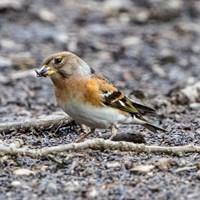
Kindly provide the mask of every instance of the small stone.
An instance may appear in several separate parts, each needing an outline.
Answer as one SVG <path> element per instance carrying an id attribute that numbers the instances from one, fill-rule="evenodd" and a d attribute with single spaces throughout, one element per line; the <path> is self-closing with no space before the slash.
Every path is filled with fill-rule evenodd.
<path id="1" fill-rule="evenodd" d="M 120 168 L 121 166 L 122 165 L 118 162 L 108 162 L 107 164 L 107 168 Z"/>
<path id="2" fill-rule="evenodd" d="M 45 8 L 43 8 L 39 10 L 38 14 L 41 20 L 49 22 L 51 22 L 55 21 L 56 17 L 54 13 L 49 10 Z"/>
<path id="3" fill-rule="evenodd" d="M 49 182 L 46 186 L 46 192 L 52 194 L 56 194 L 58 190 L 58 188 L 56 182 Z"/>
<path id="4" fill-rule="evenodd" d="M 103 9 L 106 14 L 110 16 L 115 16 L 119 13 L 120 13 L 121 10 L 129 9 L 132 5 L 132 3 L 128 0 L 122 0 L 124 1 L 118 0 L 106 0 L 104 3 L 104 9 Z"/>
<path id="5" fill-rule="evenodd" d="M 0 3 L 0 10 L 4 10 L 8 9 L 19 10 L 23 7 L 24 0 L 16 0 L 18 1 L 14 0 L 1 0 Z"/>
<path id="6" fill-rule="evenodd" d="M 20 176 L 28 176 L 34 173 L 34 172 L 28 169 L 22 168 L 20 169 L 16 169 L 13 173 L 15 174 L 13 175 Z"/>
<path id="7" fill-rule="evenodd" d="M 14 187 L 20 187 L 21 186 L 21 182 L 19 181 L 15 181 L 17 180 L 13 181 L 12 180 L 11 185 Z"/>
<path id="8" fill-rule="evenodd" d="M 35 165 L 33 168 L 34 171 L 46 171 L 48 168 L 48 166 L 46 165 Z"/>
<path id="9" fill-rule="evenodd" d="M 200 103 L 192 103 L 189 105 L 191 109 L 195 110 L 199 110 L 200 108 Z"/>
<path id="10" fill-rule="evenodd" d="M 179 65 L 182 67 L 186 67 L 189 66 L 189 63 L 187 59 L 183 58 L 182 57 L 179 61 Z"/>
<path id="11" fill-rule="evenodd" d="M 182 11 L 183 3 L 181 0 L 169 0 L 167 1 L 159 1 L 153 5 L 150 9 L 150 14 L 149 18 L 158 21 L 169 21 L 174 19 L 180 16 Z"/>
<path id="12" fill-rule="evenodd" d="M 122 41 L 122 45 L 126 47 L 129 46 L 136 46 L 141 44 L 141 39 L 138 37 L 126 37 L 128 38 L 124 38 Z"/>
<path id="13" fill-rule="evenodd" d="M 130 18 L 129 14 L 125 13 L 121 13 L 119 18 L 120 22 L 128 24 L 130 22 Z"/>
<path id="14" fill-rule="evenodd" d="M 144 174 L 142 173 L 146 174 L 150 172 L 150 170 L 151 172 L 153 168 L 154 170 L 155 166 L 153 165 L 140 165 L 136 166 L 130 170 L 133 172 L 140 173 Z"/>
<path id="15" fill-rule="evenodd" d="M 199 179 L 200 181 L 200 170 L 198 170 L 196 174 L 197 179 Z"/>
<path id="16" fill-rule="evenodd" d="M 149 12 L 145 10 L 141 10 L 143 11 L 138 12 L 136 16 L 135 14 L 134 20 L 135 22 L 140 23 L 146 23 L 148 21 L 149 17 Z"/>
<path id="17" fill-rule="evenodd" d="M 200 82 L 197 82 L 197 83 L 190 85 L 181 90 L 179 97 L 180 97 L 179 100 L 181 102 L 183 98 L 183 101 L 186 96 L 186 99 L 188 99 L 190 103 L 197 103 L 199 101 L 200 97 L 200 92 L 199 94 L 200 88 Z"/>
<path id="18" fill-rule="evenodd" d="M 177 33 L 181 35 L 191 34 L 197 31 L 199 31 L 199 27 L 196 26 L 196 24 L 189 22 L 181 22 L 179 23 L 174 27 Z"/>
<path id="19" fill-rule="evenodd" d="M 159 192 L 161 188 L 160 188 L 159 184 L 152 184 L 151 186 L 151 184 L 147 187 L 153 192 Z"/>
<path id="20" fill-rule="evenodd" d="M 94 187 L 92 187 L 87 193 L 87 199 L 92 200 L 98 199 L 97 198 L 99 194 L 98 190 Z"/>
<path id="21" fill-rule="evenodd" d="M 172 163 L 172 159 L 168 158 L 162 158 L 159 160 L 158 161 L 155 165 L 157 167 L 161 170 L 164 170 L 169 168 Z"/>
<path id="22" fill-rule="evenodd" d="M 172 63 L 176 63 L 177 59 L 175 54 L 176 53 L 168 49 L 163 49 L 165 50 L 161 51 L 160 56 L 160 62 L 163 64 Z"/>
<path id="23" fill-rule="evenodd" d="M 13 66 L 13 62 L 8 58 L 4 57 L 0 57 L 0 68 L 5 68 L 12 67 Z"/>
<path id="24" fill-rule="evenodd" d="M 18 138 L 19 139 L 14 140 L 10 145 L 10 147 L 15 148 L 19 148 L 24 144 L 23 140 Z"/>
<path id="25" fill-rule="evenodd" d="M 153 72 L 157 74 L 159 76 L 163 78 L 164 76 L 165 78 L 167 74 L 166 73 L 160 65 L 156 64 L 152 66 L 152 68 Z"/>
<path id="26" fill-rule="evenodd" d="M 197 82 L 197 78 L 195 77 L 188 77 L 187 81 L 187 85 L 191 85 L 196 83 Z"/>
<path id="27" fill-rule="evenodd" d="M 5 50 L 8 51 L 13 51 L 17 52 L 18 51 L 22 51 L 24 47 L 24 45 L 20 43 L 16 43 L 15 41 L 9 39 L 3 38 L 4 39 L 0 40 L 0 47 Z"/>
<path id="28" fill-rule="evenodd" d="M 65 183 L 64 191 L 70 191 L 71 192 L 76 190 L 77 189 L 81 188 L 80 183 L 77 181 L 72 180 L 70 181 Z"/>
<path id="29" fill-rule="evenodd" d="M 167 1 L 167 7 L 172 10 L 175 10 L 176 11 L 181 9 L 183 5 L 183 2 L 180 0 L 171 0 Z"/>

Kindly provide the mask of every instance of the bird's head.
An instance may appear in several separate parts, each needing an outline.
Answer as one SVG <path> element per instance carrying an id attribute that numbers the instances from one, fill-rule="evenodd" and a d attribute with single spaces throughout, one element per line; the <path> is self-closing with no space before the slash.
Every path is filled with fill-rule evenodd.
<path id="1" fill-rule="evenodd" d="M 64 78 L 68 78 L 72 76 L 76 76 L 80 77 L 87 76 L 93 73 L 93 70 L 80 58 L 74 54 L 69 52 L 65 52 L 56 53 L 48 57 L 43 61 L 42 66 L 39 70 L 36 70 L 36 73 L 38 77 L 42 77 L 41 76 L 45 77 L 49 76 L 53 79 Z"/>

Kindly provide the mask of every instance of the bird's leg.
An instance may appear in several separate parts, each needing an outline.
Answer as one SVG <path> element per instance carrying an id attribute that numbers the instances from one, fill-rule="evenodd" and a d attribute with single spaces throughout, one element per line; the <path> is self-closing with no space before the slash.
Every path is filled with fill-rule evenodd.
<path id="1" fill-rule="evenodd" d="M 85 133 L 87 133 L 91 131 L 91 129 L 87 126 L 83 124 L 79 124 L 80 127 L 82 132 Z"/>
<path id="2" fill-rule="evenodd" d="M 117 134 L 117 127 L 114 125 L 112 125 L 111 128 L 111 135 L 109 139 L 110 140 L 112 140 Z"/>
<path id="3" fill-rule="evenodd" d="M 91 130 L 89 132 L 85 133 L 74 142 L 79 143 L 81 142 L 87 137 L 92 134 L 95 130 L 95 128 L 91 128 Z"/>

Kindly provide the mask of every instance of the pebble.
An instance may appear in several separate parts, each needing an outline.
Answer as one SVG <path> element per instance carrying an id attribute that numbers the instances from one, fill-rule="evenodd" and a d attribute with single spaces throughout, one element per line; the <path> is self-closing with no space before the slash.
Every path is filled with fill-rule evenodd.
<path id="1" fill-rule="evenodd" d="M 193 28 L 192 23 L 185 23 L 179 22 L 181 23 L 176 24 L 174 27 L 175 30 L 178 34 L 183 35 L 191 33 L 194 31 L 194 26 Z"/>
<path id="2" fill-rule="evenodd" d="M 195 110 L 199 110 L 200 108 L 200 103 L 192 103 L 189 105 L 191 109 Z"/>
<path id="3" fill-rule="evenodd" d="M 196 174 L 197 179 L 199 179 L 200 181 L 200 170 L 198 170 Z"/>
<path id="4" fill-rule="evenodd" d="M 176 63 L 177 60 L 175 52 L 172 51 L 168 49 L 165 49 L 161 51 L 160 56 L 160 62 L 163 64 L 172 63 Z"/>
<path id="5" fill-rule="evenodd" d="M 13 62 L 8 58 L 4 57 L 0 57 L 0 68 L 5 68 L 12 67 L 13 66 Z"/>
<path id="6" fill-rule="evenodd" d="M 21 182 L 16 180 L 14 181 L 12 181 L 11 184 L 13 187 L 20 187 L 21 186 Z"/>
<path id="7" fill-rule="evenodd" d="M 155 163 L 156 167 L 157 167 L 161 170 L 165 170 L 169 168 L 173 161 L 171 158 L 161 158 L 161 160 L 160 158 L 156 164 Z"/>
<path id="8" fill-rule="evenodd" d="M 150 15 L 149 12 L 150 11 L 144 10 L 141 11 L 136 14 L 138 15 L 134 15 L 133 21 L 134 21 L 138 23 L 142 23 L 142 24 L 147 22 L 149 18 Z"/>
<path id="9" fill-rule="evenodd" d="M 131 169 L 132 173 L 133 172 L 146 173 L 144 174 L 148 173 L 156 167 L 153 165 L 138 165 Z"/>
<path id="10" fill-rule="evenodd" d="M 182 11 L 183 3 L 181 0 L 170 0 L 168 1 L 161 1 L 152 5 L 150 11 L 150 19 L 151 19 L 159 21 L 169 21 L 174 19 L 180 16 Z"/>
<path id="11" fill-rule="evenodd" d="M 122 165 L 118 162 L 108 162 L 106 166 L 108 167 L 106 168 L 120 168 L 121 166 Z"/>
<path id="12" fill-rule="evenodd" d="M 19 176 L 28 176 L 34 173 L 33 171 L 28 169 L 22 168 L 14 170 L 13 174 L 14 172 L 14 175 Z"/>
<path id="13" fill-rule="evenodd" d="M 24 1 L 25 0 L 0 0 L 0 10 L 5 10 L 9 9 L 18 10 L 22 9 Z"/>
<path id="14" fill-rule="evenodd" d="M 121 13 L 119 17 L 119 21 L 125 24 L 128 24 L 130 21 L 130 15 L 127 13 Z"/>
<path id="15" fill-rule="evenodd" d="M 179 101 L 180 101 L 183 99 L 184 101 L 186 96 L 187 98 L 188 99 L 190 103 L 194 103 L 198 102 L 198 101 L 200 98 L 199 89 L 200 91 L 200 82 L 197 82 L 197 83 L 190 85 L 181 90 L 180 95 Z M 194 105 L 196 106 L 195 103 Z"/>
<path id="16" fill-rule="evenodd" d="M 181 9 L 183 5 L 183 1 L 179 0 L 170 0 L 165 2 L 167 2 L 167 5 L 168 9 L 173 10 L 175 10 L 176 11 Z"/>
<path id="17" fill-rule="evenodd" d="M 46 192 L 52 194 L 56 194 L 58 190 L 58 188 L 56 182 L 52 182 L 54 181 L 47 183 L 46 188 Z"/>
<path id="18" fill-rule="evenodd" d="M 39 10 L 38 14 L 41 20 L 49 22 L 52 22 L 56 20 L 56 17 L 54 13 L 49 10 L 45 8 L 43 8 Z"/>
<path id="19" fill-rule="evenodd" d="M 110 16 L 115 16 L 118 12 L 119 14 L 120 10 L 125 9 L 127 9 L 131 7 L 132 5 L 131 1 L 127 0 L 122 0 L 124 1 L 118 0 L 106 0 L 104 3 L 104 9 L 103 9 L 106 14 Z"/>
<path id="20" fill-rule="evenodd" d="M 152 67 L 153 72 L 157 74 L 158 76 L 162 77 L 162 78 L 167 76 L 166 72 L 165 72 L 161 66 L 157 64 L 154 64 Z"/>
<path id="21" fill-rule="evenodd" d="M 131 37 L 127 37 L 122 40 L 122 45 L 126 47 L 129 46 L 135 46 L 140 45 L 142 41 L 141 40 L 139 37 L 133 37 L 135 36 Z"/>
<path id="22" fill-rule="evenodd" d="M 81 187 L 80 184 L 80 182 L 72 180 L 70 181 L 65 183 L 64 191 L 71 191 L 69 192 L 74 191 L 76 190 L 76 189 Z"/>
<path id="23" fill-rule="evenodd" d="M 24 143 L 22 139 L 19 138 L 15 140 L 11 143 L 10 144 L 9 146 L 12 148 L 20 148 Z"/>
<path id="24" fill-rule="evenodd" d="M 92 200 L 98 199 L 97 198 L 99 194 L 98 190 L 94 187 L 90 188 L 90 189 L 87 193 L 87 199 Z"/>
<path id="25" fill-rule="evenodd" d="M 24 45 L 24 44 L 17 43 L 14 41 L 9 39 L 3 38 L 5 39 L 0 40 L 0 47 L 4 50 L 9 51 L 13 51 L 11 52 L 15 51 L 15 52 L 19 51 L 23 51 Z"/>

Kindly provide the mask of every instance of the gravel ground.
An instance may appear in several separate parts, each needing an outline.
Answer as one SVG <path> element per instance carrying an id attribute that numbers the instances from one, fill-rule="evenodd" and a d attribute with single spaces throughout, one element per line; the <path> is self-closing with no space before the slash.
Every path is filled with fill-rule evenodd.
<path id="1" fill-rule="evenodd" d="M 195 84 L 200 78 L 199 56 L 200 50 L 200 1 L 174 0 L 165 1 L 161 0 L 122 0 L 62 0 L 56 1 L 34 0 L 1 0 L 0 6 L 0 122 L 8 122 L 19 121 L 37 117 L 45 114 L 48 115 L 60 110 L 57 106 L 53 94 L 51 81 L 44 78 L 36 78 L 34 70 L 38 68 L 45 57 L 54 52 L 66 50 L 74 52 L 82 58 L 93 68 L 104 75 L 129 96 L 148 105 L 153 105 L 158 111 L 158 117 L 150 118 L 156 124 L 168 130 L 166 134 L 160 133 L 154 134 L 138 126 L 123 125 L 119 128 L 119 132 L 142 134 L 148 145 L 176 146 L 190 144 L 200 145 L 200 97 L 193 100 L 177 101 L 177 94 L 186 86 Z M 171 155 L 160 155 L 132 152 L 108 151 L 89 151 L 63 153 L 56 157 L 47 157 L 39 159 L 32 159 L 28 157 L 20 157 L 0 156 L 0 199 L 111 199 L 149 199 L 170 200 L 199 199 L 200 193 L 200 154 Z M 72 142 L 80 134 L 76 125 L 73 121 L 67 127 L 25 131 L 21 130 L 12 132 L 8 134 L 0 133 L 0 142 L 7 144 L 14 143 L 20 140 L 24 146 L 31 148 L 38 148 Z M 108 130 L 97 130 L 92 137 L 98 137 L 99 133 L 108 133 Z"/>

